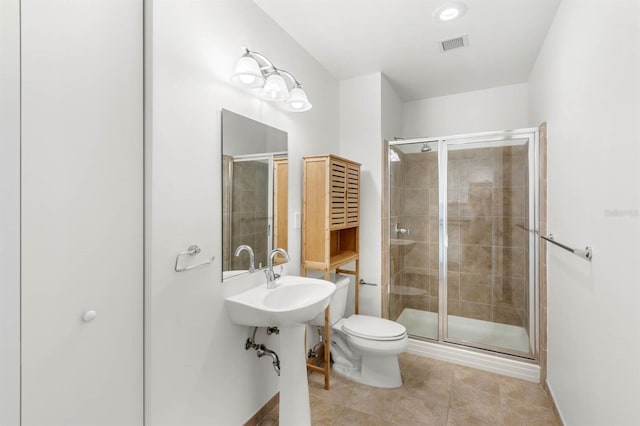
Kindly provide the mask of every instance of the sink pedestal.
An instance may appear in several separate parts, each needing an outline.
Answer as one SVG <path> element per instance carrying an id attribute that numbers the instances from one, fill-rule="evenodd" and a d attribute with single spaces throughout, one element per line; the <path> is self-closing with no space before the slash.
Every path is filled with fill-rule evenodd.
<path id="1" fill-rule="evenodd" d="M 283 426 L 306 426 L 311 425 L 310 406 L 306 365 L 306 354 L 304 344 L 305 324 L 293 324 L 295 325 L 280 326 L 280 339 L 281 367 L 279 413 L 279 424 Z"/>
<path id="2" fill-rule="evenodd" d="M 225 305 L 231 321 L 235 324 L 253 327 L 279 326 L 280 347 L 279 356 L 281 366 L 280 387 L 280 424 L 284 426 L 311 426 L 310 408 L 304 339 L 306 323 L 322 313 L 329 304 L 336 288 L 332 282 L 312 278 L 291 276 L 279 278 L 275 289 L 268 289 L 266 284 L 254 285 L 255 274 L 248 274 L 245 282 L 238 280 L 245 290 L 225 295 Z"/>

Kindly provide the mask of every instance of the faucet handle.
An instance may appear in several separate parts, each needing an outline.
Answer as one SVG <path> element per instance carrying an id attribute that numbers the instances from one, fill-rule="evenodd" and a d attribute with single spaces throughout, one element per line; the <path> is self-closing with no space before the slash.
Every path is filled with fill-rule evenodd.
<path id="1" fill-rule="evenodd" d="M 400 234 L 406 234 L 408 235 L 410 231 L 408 230 L 410 229 L 402 228 L 400 227 L 400 223 L 398 222 L 397 221 L 394 225 L 394 231 L 396 235 L 396 237 Z"/>

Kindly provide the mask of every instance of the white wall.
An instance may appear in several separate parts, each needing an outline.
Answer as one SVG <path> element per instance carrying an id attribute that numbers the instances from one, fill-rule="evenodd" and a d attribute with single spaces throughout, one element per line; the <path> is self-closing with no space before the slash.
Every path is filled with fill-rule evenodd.
<path id="1" fill-rule="evenodd" d="M 563 0 L 530 78 L 530 125 L 548 121 L 548 229 L 561 241 L 579 247 L 589 244 L 594 248 L 594 259 L 590 264 L 555 247 L 548 248 L 548 318 L 549 322 L 548 363 L 548 382 L 565 422 L 570 425 L 623 425 L 640 424 L 640 412 L 637 407 L 640 390 L 640 332 L 639 325 L 640 275 L 640 117 L 640 3 L 632 0 L 601 1 Z"/>
<path id="2" fill-rule="evenodd" d="M 512 129 L 524 128 L 528 126 L 527 106 L 527 83 L 498 87 L 446 96 L 430 98 L 405 103 L 404 112 L 403 137 L 408 138 L 427 137 L 437 137 L 451 135 Z"/>
<path id="3" fill-rule="evenodd" d="M 340 155 L 355 161 L 362 163 L 360 250 L 360 277 L 370 283 L 374 283 L 379 286 L 360 286 L 360 313 L 381 316 L 381 234 L 382 173 L 382 142 L 384 138 L 392 140 L 394 136 L 402 136 L 403 102 L 384 75 L 377 73 L 340 81 Z"/>
<path id="4" fill-rule="evenodd" d="M 403 101 L 384 75 L 382 75 L 381 82 L 381 110 L 382 120 L 381 124 L 382 128 L 382 138 L 392 142 L 394 137 L 402 137 L 404 116 L 404 105 Z"/>
<path id="5" fill-rule="evenodd" d="M 221 169 L 220 112 L 225 108 L 288 132 L 289 162 L 289 218 L 301 210 L 301 159 L 303 155 L 338 151 L 338 83 L 292 39 L 249 0 L 230 0 L 206 2 L 175 1 L 148 2 L 147 27 L 152 26 L 147 42 L 154 48 L 149 63 L 151 79 L 147 88 L 147 138 L 147 237 L 146 312 L 147 422 L 152 425 L 184 425 L 241 424 L 277 392 L 277 380 L 270 362 L 256 357 L 255 351 L 244 351 L 244 342 L 251 330 L 230 323 L 224 308 L 223 290 L 229 283 L 221 284 Z M 277 65 L 293 73 L 308 93 L 314 109 L 298 114 L 287 112 L 231 84 L 229 80 L 243 45 L 265 55 Z M 216 255 L 214 265 L 183 273 L 174 273 L 173 264 L 176 254 L 191 244 L 199 244 L 203 250 L 202 257 Z M 289 231 L 290 273 L 300 272 L 300 232 L 290 219 Z M 277 338 L 266 338 L 263 331 L 258 334 L 259 341 L 277 349 Z"/>
<path id="6" fill-rule="evenodd" d="M 380 316 L 381 244 L 380 225 L 381 217 L 381 146 L 382 142 L 381 127 L 382 102 L 381 82 L 382 76 L 379 72 L 364 76 L 340 81 L 340 155 L 362 164 L 361 171 L 361 207 L 360 230 L 360 278 L 371 283 L 377 283 L 378 287 L 368 286 L 360 286 L 360 313 Z"/>
<path id="7" fill-rule="evenodd" d="M 0 343 L 0 425 L 18 426 L 20 417 L 19 405 L 20 391 L 20 158 L 20 27 L 19 0 L 1 0 L 0 5 L 0 91 Z"/>

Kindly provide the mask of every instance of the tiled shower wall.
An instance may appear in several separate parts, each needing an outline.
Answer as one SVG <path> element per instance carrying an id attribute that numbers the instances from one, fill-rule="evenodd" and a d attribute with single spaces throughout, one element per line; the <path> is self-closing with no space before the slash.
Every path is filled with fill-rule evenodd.
<path id="1" fill-rule="evenodd" d="M 527 147 L 522 145 L 496 148 L 453 150 L 448 153 L 448 231 L 449 237 L 447 289 L 448 314 L 528 327 L 528 232 L 517 225 L 528 228 L 527 187 Z M 395 319 L 405 307 L 434 312 L 438 312 L 439 279 L 438 250 L 438 185 L 437 152 L 400 155 L 401 161 L 391 163 L 390 196 L 391 226 L 396 223 L 409 230 L 409 234 L 400 235 L 399 239 L 409 243 L 401 246 L 392 231 L 391 254 L 390 318 Z"/>
<path id="2" fill-rule="evenodd" d="M 389 318 L 395 321 L 405 307 L 405 298 L 402 294 L 401 289 L 405 286 L 404 247 L 398 244 L 396 236 L 390 231 L 389 254 L 390 285 L 389 298 Z M 389 221 L 386 221 L 391 227 L 402 220 L 404 213 L 404 195 L 405 191 L 404 184 L 405 155 L 398 150 L 395 150 L 401 161 L 394 161 L 389 163 L 389 189 L 388 193 L 389 201 Z"/>
<path id="3" fill-rule="evenodd" d="M 404 258 L 405 274 L 405 307 L 434 312 L 438 312 L 439 276 L 439 267 L 438 244 L 439 235 L 438 216 L 438 155 L 436 151 L 424 153 L 407 154 L 404 180 L 405 192 L 404 215 L 400 224 L 410 232 L 405 237 L 414 243 L 404 246 L 405 254 Z"/>
<path id="4" fill-rule="evenodd" d="M 448 173 L 449 201 L 449 263 L 448 314 L 526 327 L 528 323 L 528 234 L 527 183 L 527 145 L 459 150 L 449 152 Z"/>

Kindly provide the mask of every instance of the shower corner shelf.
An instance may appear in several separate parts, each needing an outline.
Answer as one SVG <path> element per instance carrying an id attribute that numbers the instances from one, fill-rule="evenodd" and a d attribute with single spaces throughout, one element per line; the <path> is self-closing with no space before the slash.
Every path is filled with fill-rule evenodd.
<path id="1" fill-rule="evenodd" d="M 331 271 L 348 274 L 355 276 L 354 284 L 359 282 L 359 236 L 360 214 L 360 164 L 332 154 L 308 156 L 303 158 L 303 195 L 302 250 L 301 275 L 305 277 L 308 270 L 316 270 L 324 272 L 324 279 L 329 280 Z M 330 359 L 329 320 L 329 307 L 325 311 L 324 338 L 324 360 Z M 324 367 L 308 364 L 309 370 L 323 373 L 325 377 L 325 390 L 330 388 L 330 362 L 326 362 Z M 355 313 L 359 312 L 359 286 L 355 284 Z M 356 265 L 352 271 L 340 268 L 351 263 Z"/>

